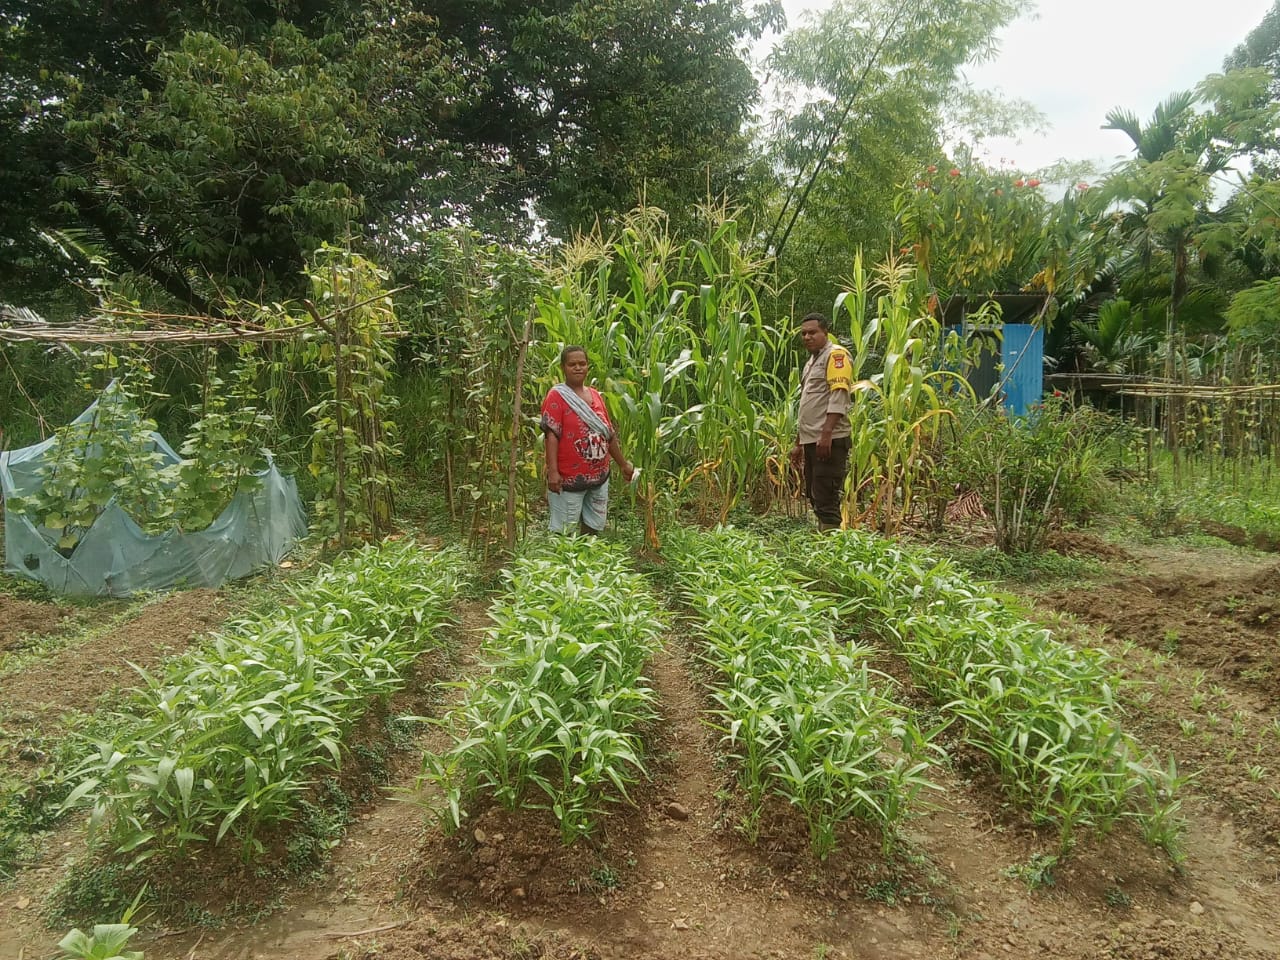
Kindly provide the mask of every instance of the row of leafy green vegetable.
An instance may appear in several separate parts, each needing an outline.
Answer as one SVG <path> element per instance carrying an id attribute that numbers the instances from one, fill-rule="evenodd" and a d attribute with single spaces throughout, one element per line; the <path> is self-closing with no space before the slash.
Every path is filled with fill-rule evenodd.
<path id="1" fill-rule="evenodd" d="M 1010 799 L 1028 809 L 1034 822 L 1056 826 L 1063 850 L 1070 849 L 1082 827 L 1105 832 L 1121 818 L 1136 820 L 1147 841 L 1177 857 L 1182 826 L 1176 789 L 1180 782 L 1173 760 L 1157 764 L 1122 727 L 1116 692 L 1122 680 L 1103 651 L 1072 647 L 1019 615 L 945 561 L 934 560 L 873 535 L 847 531 L 816 539 L 808 536 L 793 539 L 785 549 L 794 565 L 851 602 L 851 618 L 865 631 L 892 644 L 908 663 L 914 682 L 934 697 L 944 715 L 958 721 L 962 742 L 988 755 Z"/>
<path id="2" fill-rule="evenodd" d="M 705 643 L 700 654 L 712 668 L 709 692 L 716 706 L 711 712 L 725 752 L 732 759 L 747 808 L 740 827 L 754 843 L 767 799 L 776 797 L 797 807 L 807 819 L 812 850 L 823 859 L 835 848 L 839 824 L 852 818 L 878 825 L 888 844 L 922 790 L 932 786 L 927 777 L 929 741 L 911 722 L 905 709 L 882 692 L 892 681 L 868 668 L 869 649 L 836 640 L 837 608 L 831 599 L 816 597 L 793 581 L 783 563 L 753 535 L 725 529 L 705 533 L 684 529 L 667 537 L 663 554 L 674 573 L 682 597 L 693 610 Z"/>
<path id="3" fill-rule="evenodd" d="M 463 683 L 463 701 L 441 721 L 454 740 L 444 752 L 424 756 L 421 781 L 440 784 L 444 800 L 437 812 L 447 830 L 456 830 L 488 800 L 509 808 L 549 809 L 559 823 L 565 844 L 591 834 L 607 804 L 628 800 L 631 786 L 647 776 L 643 738 L 646 726 L 656 720 L 655 695 L 642 672 L 658 645 L 663 625 L 658 605 L 620 547 L 589 539 L 556 538 L 527 544 L 524 552 L 505 573 L 508 588 L 489 612 L 494 624 L 483 648 L 489 668 Z"/>
<path id="4" fill-rule="evenodd" d="M 278 609 L 229 624 L 207 647 L 167 662 L 162 677 L 144 675 L 145 687 L 115 719 L 116 738 L 101 741 L 75 772 L 68 805 L 92 805 L 91 824 L 105 829 L 113 852 L 144 859 L 158 852 L 177 852 L 192 843 L 222 840 L 229 832 L 241 841 L 245 856 L 260 849 L 262 832 L 292 817 L 315 776 L 339 767 L 343 739 L 373 706 L 402 688 L 417 658 L 434 645 L 462 580 L 463 556 L 455 549 L 429 553 L 411 541 L 387 542 L 352 551 L 290 591 L 290 601 Z"/>

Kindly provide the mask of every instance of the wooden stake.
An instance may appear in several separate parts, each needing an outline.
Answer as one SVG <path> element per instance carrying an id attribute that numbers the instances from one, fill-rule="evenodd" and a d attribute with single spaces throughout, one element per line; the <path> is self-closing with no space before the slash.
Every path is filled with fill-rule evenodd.
<path id="1" fill-rule="evenodd" d="M 513 409 L 508 468 L 507 496 L 505 530 L 507 552 L 514 552 L 516 538 L 516 484 L 520 430 L 522 410 L 522 394 L 524 371 L 528 347 L 532 332 L 533 318 L 531 314 L 526 320 L 519 346 L 515 373 Z"/>

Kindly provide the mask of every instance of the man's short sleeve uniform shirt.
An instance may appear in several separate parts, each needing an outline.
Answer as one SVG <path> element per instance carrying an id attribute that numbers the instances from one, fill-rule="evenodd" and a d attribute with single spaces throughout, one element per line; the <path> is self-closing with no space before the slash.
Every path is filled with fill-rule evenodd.
<path id="1" fill-rule="evenodd" d="M 834 413 L 840 415 L 832 430 L 832 438 L 848 437 L 851 431 L 848 413 L 851 406 L 851 392 L 853 383 L 851 359 L 846 349 L 830 338 L 823 350 L 810 358 L 803 369 L 798 417 L 798 439 L 801 444 L 815 443 L 819 439 L 828 414 Z"/>

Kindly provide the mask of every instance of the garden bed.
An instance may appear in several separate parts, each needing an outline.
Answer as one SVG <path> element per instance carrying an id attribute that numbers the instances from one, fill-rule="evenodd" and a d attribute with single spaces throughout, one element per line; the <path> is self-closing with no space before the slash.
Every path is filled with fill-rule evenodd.
<path id="1" fill-rule="evenodd" d="M 929 794 L 922 816 L 908 821 L 893 857 L 881 854 L 879 831 L 846 830 L 826 863 L 813 858 L 803 820 L 784 806 L 767 809 L 754 847 L 732 829 L 731 770 L 716 763 L 717 736 L 700 722 L 706 668 L 696 660 L 701 641 L 679 620 L 649 668 L 661 722 L 650 748 L 654 780 L 636 791 L 637 809 L 619 808 L 589 843 L 562 848 L 556 821 L 545 812 L 485 813 L 452 841 L 424 825 L 418 806 L 386 799 L 360 809 L 318 881 L 278 891 L 273 915 L 217 929 L 186 929 L 178 917 L 154 919 L 137 941 L 149 960 L 269 955 L 309 960 L 336 958 L 653 958 L 869 958 L 1047 956 L 1066 958 L 1261 958 L 1275 955 L 1274 904 L 1280 895 L 1277 836 L 1277 704 L 1195 662 L 1094 627 L 1108 625 L 1126 586 L 1155 579 L 1193 578 L 1190 592 L 1205 609 L 1182 627 L 1180 650 L 1229 648 L 1234 611 L 1210 609 L 1252 583 L 1265 603 L 1275 560 L 1231 551 L 1124 544 L 1133 560 L 1112 562 L 1095 580 L 1048 596 L 1093 598 L 1094 622 L 1061 623 L 1056 635 L 1074 644 L 1102 645 L 1140 682 L 1121 697 L 1127 727 L 1146 748 L 1176 755 L 1181 773 L 1199 774 L 1185 790 L 1186 861 L 1180 868 L 1125 827 L 1082 841 L 1067 859 L 1053 865 L 1056 834 L 1033 826 L 1006 802 L 997 781 L 963 760 L 931 771 L 943 791 Z M 59 834 L 41 864 L 0 895 L 0 960 L 43 954 L 59 935 L 42 929 L 36 914 L 42 894 L 61 871 L 62 844 L 80 841 Z M 920 710 L 926 702 L 889 653 L 872 662 L 898 680 L 898 701 Z M 1256 781 L 1239 751 L 1256 741 L 1267 753 Z M 415 771 L 401 766 L 397 783 L 411 788 Z M 1056 601 L 1041 599 L 1045 619 L 1054 622 Z M 463 663 L 455 676 L 476 676 L 477 665 Z M 1222 717 L 1216 731 L 1204 724 L 1210 710 Z M 477 607 L 466 624 L 474 632 L 482 623 Z M 1198 726 L 1189 737 L 1180 724 L 1187 719 Z"/>

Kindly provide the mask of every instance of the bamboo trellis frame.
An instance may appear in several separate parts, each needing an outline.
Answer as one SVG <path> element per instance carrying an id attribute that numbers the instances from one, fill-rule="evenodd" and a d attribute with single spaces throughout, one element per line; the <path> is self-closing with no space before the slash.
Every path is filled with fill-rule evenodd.
<path id="1" fill-rule="evenodd" d="M 112 309 L 100 310 L 94 319 L 55 323 L 46 320 L 30 310 L 0 304 L 0 341 L 103 345 L 127 344 L 204 345 L 224 343 L 285 341 L 318 329 L 326 330 L 340 312 L 354 310 L 373 300 L 399 292 L 406 288 L 401 287 L 362 302 L 343 306 L 327 316 L 319 316 L 310 301 L 302 301 L 311 315 L 311 319 L 297 318 L 287 327 L 269 328 L 260 323 L 235 317 L 223 319 L 194 315 Z M 408 330 L 385 331 L 383 335 L 394 338 L 408 335 Z"/>
<path id="2" fill-rule="evenodd" d="M 1229 367 L 1224 359 L 1192 380 L 1184 370 L 1183 379 L 1170 380 L 1161 376 L 1088 372 L 1051 374 L 1045 379 L 1062 387 L 1116 396 L 1121 402 L 1121 415 L 1146 428 L 1146 474 L 1151 477 L 1155 458 L 1153 440 L 1157 430 L 1165 437 L 1166 449 L 1172 454 L 1175 481 L 1185 469 L 1195 474 L 1206 470 L 1210 479 L 1229 473 L 1233 478 L 1246 463 L 1261 466 L 1267 478 L 1280 462 L 1280 383 L 1273 382 L 1276 371 L 1275 361 L 1255 352 L 1244 367 L 1237 358 Z M 1262 382 L 1238 382 L 1250 376 L 1261 376 Z"/>

